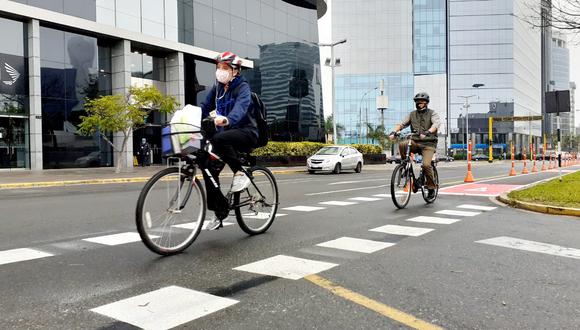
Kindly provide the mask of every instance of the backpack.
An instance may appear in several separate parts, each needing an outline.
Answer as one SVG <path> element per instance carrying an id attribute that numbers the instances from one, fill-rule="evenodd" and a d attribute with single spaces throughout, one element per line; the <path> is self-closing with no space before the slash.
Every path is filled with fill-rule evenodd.
<path id="1" fill-rule="evenodd" d="M 258 138 L 257 142 L 256 147 L 261 147 L 265 146 L 268 142 L 268 126 L 266 114 L 266 109 L 264 104 L 257 94 L 253 91 L 251 94 L 252 103 L 255 114 L 256 122 L 258 130 Z"/>
<path id="2" fill-rule="evenodd" d="M 268 142 L 268 128 L 266 107 L 260 98 L 255 92 L 251 92 L 251 102 L 252 107 L 256 121 L 256 125 L 258 130 L 258 137 L 257 142 L 255 146 L 256 148 L 266 146 Z M 233 92 L 233 96 L 236 98 L 240 87 L 239 85 Z"/>

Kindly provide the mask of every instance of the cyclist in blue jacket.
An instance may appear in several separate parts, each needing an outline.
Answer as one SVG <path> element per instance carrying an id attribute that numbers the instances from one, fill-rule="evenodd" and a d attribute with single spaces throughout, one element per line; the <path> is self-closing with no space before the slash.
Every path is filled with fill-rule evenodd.
<path id="1" fill-rule="evenodd" d="M 212 117 L 218 132 L 210 138 L 213 148 L 213 152 L 222 158 L 229 166 L 234 173 L 234 176 L 230 192 L 236 192 L 244 190 L 250 183 L 249 178 L 240 170 L 242 166 L 237 156 L 237 151 L 247 151 L 257 144 L 258 132 L 255 116 L 253 111 L 250 86 L 246 79 L 240 75 L 242 60 L 233 53 L 228 51 L 217 55 L 216 84 L 209 92 L 205 100 L 201 105 L 203 118 Z M 212 230 L 222 227 L 222 220 L 228 216 L 229 210 L 228 202 L 219 188 L 219 174 L 224 167 L 214 163 L 210 168 L 211 173 L 217 183 L 217 187 L 210 181 L 207 175 L 203 172 L 208 199 L 208 209 L 213 210 L 215 215 L 207 228 Z"/>

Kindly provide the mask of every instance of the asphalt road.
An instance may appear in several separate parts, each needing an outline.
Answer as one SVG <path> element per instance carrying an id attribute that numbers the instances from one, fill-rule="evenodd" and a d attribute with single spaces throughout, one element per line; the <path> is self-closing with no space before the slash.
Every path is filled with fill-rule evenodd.
<path id="1" fill-rule="evenodd" d="M 281 202 L 279 213 L 283 213 L 266 234 L 248 238 L 237 226 L 229 226 L 214 232 L 203 231 L 197 241 L 183 254 L 163 258 L 151 253 L 140 241 L 111 246 L 89 242 L 84 239 L 135 231 L 134 208 L 142 184 L 91 185 L 70 187 L 0 191 L 0 293 L 0 328 L 5 329 L 132 329 L 140 327 L 161 328 L 169 326 L 186 329 L 394 329 L 409 327 L 405 323 L 425 328 L 472 329 L 576 329 L 580 327 L 580 242 L 578 238 L 580 223 L 577 219 L 524 212 L 499 205 L 488 197 L 441 194 L 434 205 L 425 205 L 419 195 L 414 195 L 407 209 L 397 211 L 389 198 L 374 196 L 387 193 L 392 166 L 382 169 L 336 175 L 287 174 L 277 176 Z M 279 255 L 321 262 L 328 268 L 312 276 L 295 280 L 233 269 Z M 520 185 L 557 175 L 550 173 L 494 179 L 509 172 L 509 164 L 475 164 L 474 177 L 480 182 L 488 178 L 490 184 Z M 376 252 L 364 253 L 317 245 L 344 237 L 369 240 Z M 459 184 L 465 176 L 465 168 L 451 164 L 438 167 L 442 185 L 448 187 Z M 425 232 L 417 236 L 369 231 L 387 225 L 397 225 L 396 229 L 422 228 Z M 133 309 L 123 309 L 120 305 L 104 306 L 143 295 L 139 303 L 132 302 Z M 449 224 L 423 222 L 434 218 L 419 218 L 422 222 L 408 221 L 420 216 L 446 219 Z M 348 201 L 358 203 L 342 207 L 318 203 L 330 201 Z M 284 209 L 297 206 L 325 207 L 311 212 Z M 20 254 L 32 253 L 37 259 L 15 262 Z M 465 204 L 489 207 L 486 211 L 462 208 Z M 119 317 L 105 316 L 106 310 L 119 312 Z M 264 266 L 269 271 L 276 270 L 279 264 Z M 358 241 L 354 246 L 365 246 L 366 241 Z M 475 213 L 458 215 L 457 211 Z M 332 281 L 331 289 L 323 284 Z"/>

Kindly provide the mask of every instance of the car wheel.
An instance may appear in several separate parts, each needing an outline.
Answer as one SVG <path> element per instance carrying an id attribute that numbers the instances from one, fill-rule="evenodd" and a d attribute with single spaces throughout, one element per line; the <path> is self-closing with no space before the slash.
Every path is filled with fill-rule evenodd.
<path id="1" fill-rule="evenodd" d="M 359 162 L 356 167 L 355 170 L 356 173 L 361 173 L 362 169 L 362 165 L 361 162 Z"/>
<path id="2" fill-rule="evenodd" d="M 334 174 L 340 174 L 341 172 L 341 165 L 340 163 L 336 163 L 336 164 L 333 171 Z"/>

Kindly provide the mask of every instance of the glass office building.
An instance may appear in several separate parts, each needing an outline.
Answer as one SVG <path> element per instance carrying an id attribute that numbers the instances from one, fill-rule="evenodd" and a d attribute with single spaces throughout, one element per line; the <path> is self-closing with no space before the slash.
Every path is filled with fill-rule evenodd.
<path id="1" fill-rule="evenodd" d="M 317 18 L 327 10 L 323 0 L 29 0 L 6 1 L 0 11 L 0 119 L 0 168 L 38 169 L 113 165 L 116 156 L 101 136 L 81 136 L 76 129 L 84 112 L 85 99 L 109 94 L 126 93 L 130 86 L 154 85 L 166 94 L 175 96 L 181 104 L 199 105 L 215 82 L 215 65 L 213 61 L 218 52 L 230 50 L 246 59 L 244 75 L 267 106 L 273 140 L 308 140 L 319 141 L 323 139 L 323 118 L 318 47 L 312 45 L 318 42 Z M 134 144 L 146 137 L 153 148 L 154 161 L 160 162 L 160 125 L 168 119 L 154 113 L 147 118 L 147 125 L 133 132 Z M 122 161 L 132 167 L 133 149 L 131 144 Z"/>
<path id="2" fill-rule="evenodd" d="M 552 34 L 551 59 L 552 77 L 551 79 L 553 83 L 551 87 L 552 90 L 570 90 L 570 52 L 567 46 L 567 39 L 565 35 L 557 31 L 553 31 Z M 573 113 L 560 113 L 561 133 L 564 136 L 570 135 L 573 130 L 571 130 L 574 124 L 571 115 Z M 557 129 L 556 114 L 548 114 L 549 118 L 549 123 L 547 133 L 552 139 L 551 140 L 555 143 L 554 135 L 557 134 Z"/>
<path id="3" fill-rule="evenodd" d="M 384 124 L 388 130 L 403 119 L 414 108 L 413 95 L 420 91 L 427 91 L 432 97 L 431 107 L 437 111 L 445 119 L 446 99 L 446 0 L 398 0 L 390 1 L 370 0 L 361 5 L 360 1 L 352 0 L 334 0 L 332 6 L 332 36 L 335 41 L 346 37 L 347 43 L 335 47 L 335 56 L 341 58 L 341 67 L 336 68 L 335 90 L 337 123 L 344 128 L 339 137 L 340 143 L 374 143 L 368 133 L 378 125 L 382 123 L 381 113 L 377 111 L 376 98 L 380 93 L 380 83 L 384 82 L 384 93 L 389 99 L 388 109 L 384 110 Z"/>
<path id="4" fill-rule="evenodd" d="M 464 105 L 466 99 L 461 96 L 471 96 L 469 113 L 488 113 L 492 104 L 513 104 L 513 116 L 541 115 L 542 90 L 541 85 L 541 36 L 539 30 L 531 29 L 529 25 L 515 17 L 529 17 L 534 15 L 533 10 L 524 0 L 457 1 L 451 0 L 449 10 L 449 106 L 451 139 L 452 143 L 464 143 L 465 132 L 460 129 L 458 119 L 466 115 Z M 502 137 L 496 136 L 494 140 L 514 140 L 517 151 L 528 145 L 531 135 L 537 143 L 541 134 L 541 121 L 536 122 L 514 122 L 513 132 L 500 132 L 510 136 Z M 475 144 L 486 144 L 489 138 L 487 133 L 473 134 Z M 479 88 L 474 88 L 473 84 L 484 84 Z"/>

